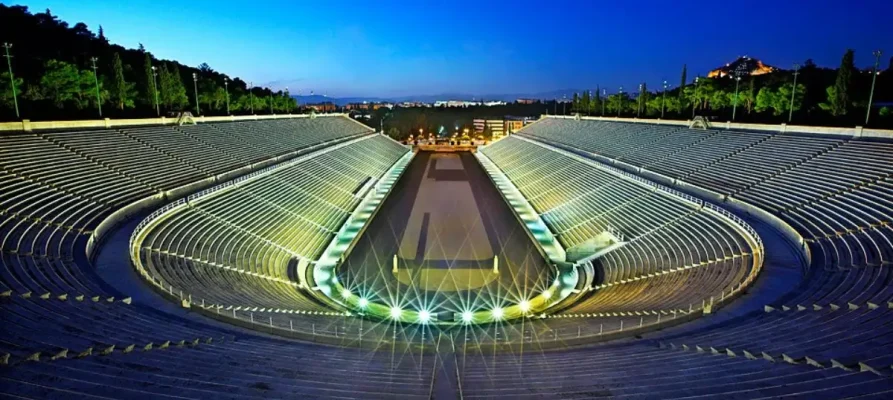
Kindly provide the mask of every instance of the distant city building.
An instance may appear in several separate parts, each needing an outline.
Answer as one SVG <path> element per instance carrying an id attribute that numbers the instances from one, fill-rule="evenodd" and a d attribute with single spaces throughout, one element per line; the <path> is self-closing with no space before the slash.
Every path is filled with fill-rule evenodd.
<path id="1" fill-rule="evenodd" d="M 713 70 L 708 73 L 708 78 L 717 78 L 741 76 L 742 77 L 763 75 L 777 71 L 778 68 L 767 65 L 757 59 L 743 56 L 731 63 L 728 63 L 724 66 Z"/>
<path id="2" fill-rule="evenodd" d="M 534 104 L 538 101 L 534 99 L 528 99 L 520 98 L 516 100 L 516 103 L 521 104 Z"/>
<path id="3" fill-rule="evenodd" d="M 518 131 L 525 126 L 537 120 L 536 117 L 510 116 L 506 116 L 504 123 L 504 132 L 507 134 L 511 134 Z"/>
<path id="4" fill-rule="evenodd" d="M 337 110 L 337 106 L 331 102 L 325 102 L 321 103 L 311 104 L 306 104 L 305 106 L 312 109 L 317 112 L 333 112 Z"/>

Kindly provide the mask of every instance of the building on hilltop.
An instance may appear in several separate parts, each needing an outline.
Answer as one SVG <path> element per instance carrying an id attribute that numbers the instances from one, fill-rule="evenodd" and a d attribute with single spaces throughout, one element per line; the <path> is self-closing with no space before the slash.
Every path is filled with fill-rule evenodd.
<path id="1" fill-rule="evenodd" d="M 747 56 L 743 56 L 730 63 L 728 63 L 724 66 L 710 71 L 707 76 L 710 78 L 717 78 L 741 76 L 742 77 L 763 75 L 777 71 L 778 68 L 764 64 L 762 61 Z"/>

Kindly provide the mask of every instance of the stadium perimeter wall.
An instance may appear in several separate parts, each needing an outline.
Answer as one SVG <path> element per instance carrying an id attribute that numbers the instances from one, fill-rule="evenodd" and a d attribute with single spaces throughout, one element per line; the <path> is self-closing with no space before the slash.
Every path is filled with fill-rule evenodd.
<path id="1" fill-rule="evenodd" d="M 26 120 L 11 122 L 0 122 L 0 132 L 28 132 L 36 130 L 87 129 L 96 129 L 122 127 L 162 125 L 175 125 L 179 122 L 177 117 L 160 117 L 156 118 L 122 119 L 77 120 L 61 121 L 34 121 Z M 347 116 L 347 114 L 336 113 L 334 114 L 289 114 L 226 116 L 195 116 L 191 119 L 197 123 L 228 122 L 281 119 L 302 118 L 309 118 L 321 116 Z"/>
<path id="2" fill-rule="evenodd" d="M 800 133 L 851 137 L 858 138 L 884 138 L 893 139 L 893 130 L 873 129 L 857 126 L 850 128 L 797 125 L 777 124 L 735 123 L 728 121 L 724 122 L 709 122 L 709 129 L 719 130 L 758 131 L 773 133 Z M 692 120 L 672 120 L 605 117 L 594 117 L 580 116 L 579 119 L 584 120 L 650 124 L 690 127 Z M 577 119 L 577 116 L 544 116 L 544 118 L 571 119 Z"/>

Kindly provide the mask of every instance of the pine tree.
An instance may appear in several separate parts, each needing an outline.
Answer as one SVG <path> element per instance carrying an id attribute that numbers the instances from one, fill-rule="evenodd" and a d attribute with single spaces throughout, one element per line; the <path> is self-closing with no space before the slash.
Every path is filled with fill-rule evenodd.
<path id="1" fill-rule="evenodd" d="M 679 99 L 680 107 L 683 108 L 685 107 L 685 98 L 684 89 L 687 83 L 687 65 L 684 63 L 681 75 L 681 79 L 679 87 Z"/>
<path id="2" fill-rule="evenodd" d="M 582 112 L 587 114 L 589 113 L 591 108 L 591 104 L 590 91 L 586 90 L 584 90 L 582 95 L 581 102 L 581 110 Z"/>
<path id="3" fill-rule="evenodd" d="M 144 67 L 147 91 L 146 89 L 146 104 L 152 105 L 154 107 L 156 99 L 156 85 L 155 81 L 154 72 L 152 69 L 152 61 L 151 54 L 144 51 L 145 56 Z"/>
<path id="4" fill-rule="evenodd" d="M 112 97 L 119 110 L 124 110 L 125 107 L 130 108 L 134 108 L 134 93 L 133 84 L 126 82 L 124 75 L 124 68 L 119 53 L 115 52 L 113 56 L 113 69 L 114 77 L 112 91 Z"/>
<path id="5" fill-rule="evenodd" d="M 102 26 L 100 24 L 98 34 L 98 39 L 103 43 L 108 44 L 108 41 L 104 34 L 104 31 Z"/>
<path id="6" fill-rule="evenodd" d="M 842 58 L 840 66 L 838 70 L 833 92 L 829 98 L 829 110 L 833 116 L 841 116 L 847 113 L 850 101 L 849 96 L 849 91 L 851 84 L 854 67 L 854 53 L 852 49 L 848 49 Z"/>
<path id="7" fill-rule="evenodd" d="M 575 111 L 579 112 L 580 110 L 580 98 L 578 94 L 579 93 L 574 92 L 573 94 L 572 101 L 572 110 Z"/>

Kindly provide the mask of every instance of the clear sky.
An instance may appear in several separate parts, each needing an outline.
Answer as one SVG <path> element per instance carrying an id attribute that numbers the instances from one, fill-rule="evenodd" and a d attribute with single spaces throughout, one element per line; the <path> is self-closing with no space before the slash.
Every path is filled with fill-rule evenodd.
<path id="1" fill-rule="evenodd" d="M 385 96 L 460 93 L 476 94 L 533 93 L 563 89 L 634 87 L 643 80 L 656 89 L 664 79 L 677 86 L 683 62 L 688 64 L 690 78 L 746 54 L 785 69 L 810 57 L 821 66 L 836 67 L 845 49 L 854 48 L 858 67 L 872 65 L 871 50 L 884 49 L 883 67 L 893 52 L 893 0 L 806 0 L 728 1 L 675 0 L 600 1 L 384 0 L 361 1 L 101 0 L 1 1 L 27 5 L 34 13 L 47 8 L 68 23 L 85 22 L 94 32 L 101 23 L 109 40 L 130 48 L 142 43 L 158 57 L 195 65 L 205 62 L 218 71 L 276 89 L 289 85 L 292 93 L 313 91 L 334 96 Z"/>

